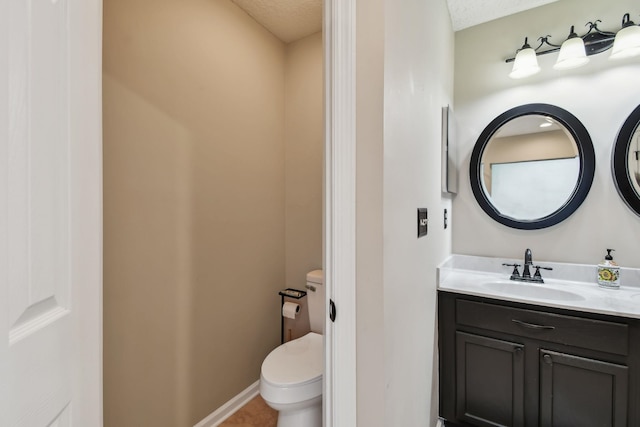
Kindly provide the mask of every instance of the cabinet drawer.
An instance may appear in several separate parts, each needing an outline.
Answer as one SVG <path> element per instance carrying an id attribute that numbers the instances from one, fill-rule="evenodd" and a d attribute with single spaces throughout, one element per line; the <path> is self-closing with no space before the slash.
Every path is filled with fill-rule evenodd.
<path id="1" fill-rule="evenodd" d="M 474 327 L 557 343 L 620 355 L 628 355 L 628 324 L 596 320 L 504 306 L 458 299 L 456 303 L 456 324 Z"/>

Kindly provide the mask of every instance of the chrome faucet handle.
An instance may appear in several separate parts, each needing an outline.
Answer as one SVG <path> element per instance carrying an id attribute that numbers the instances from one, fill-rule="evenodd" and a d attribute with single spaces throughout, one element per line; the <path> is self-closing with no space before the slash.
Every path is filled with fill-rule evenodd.
<path id="1" fill-rule="evenodd" d="M 536 269 L 533 277 L 536 281 L 541 281 L 539 282 L 544 283 L 540 272 L 540 269 L 549 270 L 553 270 L 553 268 L 549 267 L 545 267 L 537 265 L 536 266 L 532 266 Z"/>
<path id="2" fill-rule="evenodd" d="M 512 264 L 504 263 L 501 265 L 506 266 L 514 267 L 510 278 L 512 280 L 516 280 L 520 278 L 521 277 L 519 272 L 518 267 L 521 265 L 516 263 Z"/>

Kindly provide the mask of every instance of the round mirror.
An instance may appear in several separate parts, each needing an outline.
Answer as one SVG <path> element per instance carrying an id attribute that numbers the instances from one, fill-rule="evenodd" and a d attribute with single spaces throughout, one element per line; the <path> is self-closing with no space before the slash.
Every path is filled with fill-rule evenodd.
<path id="1" fill-rule="evenodd" d="M 495 220 L 509 227 L 520 229 L 538 229 L 555 225 L 570 216 L 585 199 L 593 180 L 595 169 L 595 156 L 591 139 L 586 129 L 578 119 L 566 110 L 547 104 L 528 104 L 511 109 L 494 119 L 484 130 L 478 139 L 472 153 L 470 165 L 470 179 L 474 195 L 483 210 Z"/>
<path id="2" fill-rule="evenodd" d="M 640 215 L 640 105 L 630 114 L 618 134 L 616 141 L 613 148 L 612 159 L 612 172 L 617 189 L 622 198 L 625 202 L 636 214 Z"/>

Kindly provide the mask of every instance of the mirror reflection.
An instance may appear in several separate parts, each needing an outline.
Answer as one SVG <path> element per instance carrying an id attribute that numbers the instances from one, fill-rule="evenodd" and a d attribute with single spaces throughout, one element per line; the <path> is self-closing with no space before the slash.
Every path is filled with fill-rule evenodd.
<path id="1" fill-rule="evenodd" d="M 576 187 L 580 172 L 580 162 L 578 146 L 570 132 L 560 123 L 548 115 L 532 114 L 518 117 L 507 122 L 495 132 L 486 146 L 481 159 L 481 173 L 482 186 L 489 201 L 500 214 L 520 220 L 528 221 L 543 218 L 554 213 L 568 202 Z"/>
<path id="2" fill-rule="evenodd" d="M 636 194 L 640 198 L 640 128 L 638 128 L 633 135 L 630 142 L 627 161 L 629 177 L 630 177 Z"/>

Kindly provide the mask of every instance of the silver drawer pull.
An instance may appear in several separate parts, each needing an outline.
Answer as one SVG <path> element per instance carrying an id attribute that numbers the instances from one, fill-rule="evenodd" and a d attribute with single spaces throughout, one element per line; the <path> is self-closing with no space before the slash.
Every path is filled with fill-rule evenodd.
<path id="1" fill-rule="evenodd" d="M 513 322 L 521 326 L 532 329 L 543 330 L 554 330 L 555 326 L 540 325 L 524 322 L 516 319 L 512 319 L 512 323 Z"/>

